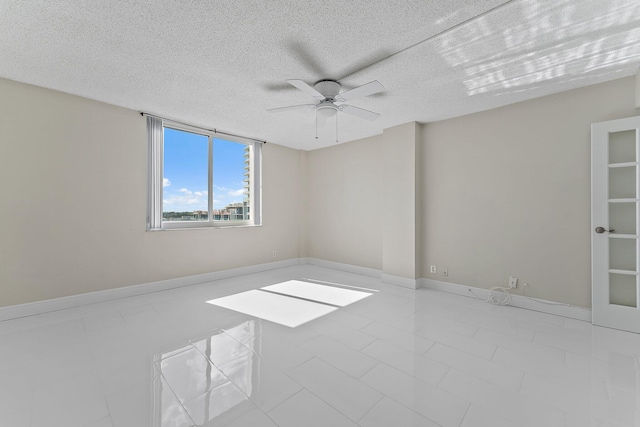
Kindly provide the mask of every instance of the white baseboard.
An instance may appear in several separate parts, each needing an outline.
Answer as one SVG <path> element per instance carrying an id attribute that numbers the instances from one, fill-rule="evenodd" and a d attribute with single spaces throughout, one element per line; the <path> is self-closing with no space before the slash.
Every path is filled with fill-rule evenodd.
<path id="1" fill-rule="evenodd" d="M 411 279 L 382 273 L 381 270 L 370 268 L 324 260 L 315 258 L 307 257 L 308 258 L 302 258 L 302 264 L 316 265 L 322 267 L 358 274 L 376 278 L 380 278 L 383 282 L 397 286 L 413 289 L 417 289 L 419 284 L 419 279 Z"/>
<path id="2" fill-rule="evenodd" d="M 233 277 L 297 265 L 301 265 L 301 261 L 298 257 L 292 259 L 260 264 L 208 273 L 136 285 L 127 286 L 119 288 L 87 293 L 35 302 L 4 307 L 0 307 L 0 321 L 35 315 L 72 308 L 84 305 L 97 303 L 177 288 Z"/>
<path id="3" fill-rule="evenodd" d="M 381 276 L 381 271 L 376 269 L 346 264 L 314 258 L 308 257 L 300 259 L 302 264 L 316 265 L 322 267 L 358 274 L 366 276 L 380 278 Z"/>
<path id="4" fill-rule="evenodd" d="M 488 295 L 488 289 L 478 288 L 423 278 L 415 280 L 391 275 L 383 274 L 380 270 L 307 257 L 308 258 L 298 258 L 232 269 L 124 287 L 35 302 L 4 307 L 0 307 L 0 321 L 46 313 L 97 303 L 193 285 L 233 277 L 303 264 L 316 265 L 322 267 L 371 277 L 380 278 L 383 282 L 411 289 L 424 288 L 435 290 L 471 297 L 470 288 L 478 297 L 486 299 Z M 517 307 L 591 322 L 591 309 L 576 306 L 552 305 L 535 301 L 519 295 L 512 295 L 510 306 Z"/>
<path id="5" fill-rule="evenodd" d="M 512 306 L 550 314 L 558 315 L 578 320 L 592 322 L 592 309 L 569 305 L 563 305 L 550 301 L 538 299 L 538 301 L 519 295 L 511 294 L 511 301 L 509 305 Z M 486 300 L 490 292 L 486 289 L 422 278 L 420 281 L 420 287 L 428 289 L 441 291 L 473 298 L 473 294 L 482 299 Z"/>
<path id="6" fill-rule="evenodd" d="M 384 283 L 392 284 L 393 285 L 416 290 L 419 286 L 419 284 L 421 279 L 411 279 L 382 273 L 381 278 Z"/>

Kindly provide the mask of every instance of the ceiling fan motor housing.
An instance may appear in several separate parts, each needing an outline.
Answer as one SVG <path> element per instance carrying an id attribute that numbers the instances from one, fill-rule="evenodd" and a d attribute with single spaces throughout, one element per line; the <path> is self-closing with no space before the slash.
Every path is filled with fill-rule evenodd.
<path id="1" fill-rule="evenodd" d="M 333 117 L 337 112 L 339 108 L 330 100 L 326 99 L 321 102 L 315 107 L 318 114 L 326 118 Z"/>
<path id="2" fill-rule="evenodd" d="M 337 82 L 333 80 L 322 80 L 317 82 L 313 87 L 326 98 L 333 100 L 340 92 L 341 85 Z"/>

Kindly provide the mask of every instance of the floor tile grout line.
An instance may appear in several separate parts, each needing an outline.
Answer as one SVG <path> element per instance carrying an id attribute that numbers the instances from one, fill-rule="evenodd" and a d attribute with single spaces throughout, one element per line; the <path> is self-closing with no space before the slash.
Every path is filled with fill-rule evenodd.
<path id="1" fill-rule="evenodd" d="M 302 389 L 298 392 L 305 390 L 323 402 L 331 408 L 347 419 L 354 422 L 354 423 L 358 423 L 355 421 L 350 417 L 334 406 L 305 386 L 301 385 Z"/>
<path id="2" fill-rule="evenodd" d="M 566 352 L 569 352 L 576 355 L 581 356 L 581 354 L 569 351 L 568 350 L 551 345 L 549 345 L 542 343 L 538 342 L 534 340 L 535 341 L 524 341 L 529 344 L 533 344 L 542 348 L 551 349 L 563 352 L 563 354 L 566 354 Z M 519 339 L 518 337 L 514 337 L 500 332 L 492 331 L 493 332 L 508 337 L 508 338 L 517 340 Z M 517 352 L 520 353 L 520 351 L 512 350 Z M 508 348 L 503 346 L 501 347 L 505 348 L 510 349 Z M 537 330 L 535 333 L 538 334 Z M 535 339 L 535 334 L 534 337 Z"/>
<path id="3" fill-rule="evenodd" d="M 364 349 L 365 350 L 379 341 L 383 341 L 379 338 L 375 337 L 376 339 L 376 340 L 366 345 L 366 346 L 359 350 L 362 353 L 366 355 L 366 353 L 364 353 Z"/>
<path id="4" fill-rule="evenodd" d="M 301 386 L 300 390 L 297 391 L 290 396 L 267 411 L 265 411 L 261 408 L 258 407 L 258 409 L 265 413 L 267 415 L 271 412 L 275 410 L 287 402 L 295 396 L 306 390 L 307 392 L 311 392 L 304 387 L 305 386 L 299 385 Z"/>
<path id="5" fill-rule="evenodd" d="M 372 371 L 382 363 L 383 363 L 382 361 L 378 360 L 378 359 L 371 356 L 368 357 L 372 357 L 372 359 L 376 360 L 377 362 L 376 364 L 365 372 L 358 378 L 355 378 L 360 382 L 362 382 L 362 378 L 363 378 L 369 373 Z"/>
<path id="6" fill-rule="evenodd" d="M 470 404 L 467 400 L 461 397 L 440 388 L 439 385 L 444 379 L 451 368 L 450 366 L 447 371 L 438 382 L 438 384 L 432 384 L 415 377 L 389 365 L 381 361 L 378 365 L 384 365 L 392 369 L 400 371 L 409 376 L 413 377 L 413 379 L 424 383 L 430 386 L 435 387 L 442 392 L 447 393 L 460 399 Z M 385 397 L 391 400 L 399 405 L 416 414 L 422 417 L 427 419 L 435 424 L 439 425 L 436 421 L 423 414 L 422 414 L 407 406 L 401 402 L 389 395 L 374 388 Z"/>
<path id="7" fill-rule="evenodd" d="M 346 414 L 341 411 L 330 403 L 328 402 L 320 396 L 319 396 L 311 390 L 307 388 L 304 384 L 301 384 L 302 387 L 312 394 L 348 419 L 352 421 L 357 424 L 358 422 Z M 354 377 L 348 376 L 355 381 L 373 391 L 377 393 L 382 395 L 383 398 L 386 394 L 381 392 L 358 379 L 352 378 Z M 313 357 L 320 361 L 327 364 L 337 370 L 339 369 L 336 368 L 321 359 L 317 357 Z M 369 412 L 375 405 L 375 404 L 366 411 Z M 375 403 L 377 404 L 381 399 L 380 399 Z M 378 366 L 381 362 L 375 366 Z"/>
<path id="8" fill-rule="evenodd" d="M 468 402 L 469 404 L 466 409 L 464 416 L 462 418 L 458 427 L 462 426 L 464 423 L 465 418 L 466 418 L 469 413 L 472 403 L 470 402 Z"/>
<path id="9" fill-rule="evenodd" d="M 535 320 L 528 317 L 524 317 L 524 322 L 520 323 L 516 317 L 513 321 L 509 320 L 502 328 L 496 322 L 496 327 L 491 327 L 492 323 L 488 321 L 485 324 L 484 319 L 491 319 L 483 314 L 490 314 L 497 317 L 495 313 L 480 313 L 480 317 L 483 321 L 481 326 L 477 329 L 472 337 L 462 334 L 468 338 L 477 339 L 480 333 L 490 332 L 495 333 L 496 339 L 502 337 L 506 340 L 503 344 L 497 344 L 498 340 L 487 340 L 488 335 L 477 341 L 493 345 L 495 347 L 489 360 L 490 362 L 511 367 L 518 371 L 522 371 L 518 366 L 526 368 L 521 378 L 517 394 L 521 394 L 524 389 L 528 395 L 531 391 L 530 389 L 533 384 L 527 382 L 535 379 L 535 386 L 539 383 L 535 377 L 536 373 L 546 367 L 544 362 L 547 358 L 542 357 L 542 363 L 533 365 L 530 370 L 526 364 L 520 365 L 523 362 L 518 362 L 519 355 L 527 353 L 527 346 L 532 345 L 541 350 L 549 349 L 555 355 L 558 363 L 548 367 L 554 370 L 546 370 L 546 375 L 560 373 L 563 378 L 553 379 L 549 379 L 545 378 L 541 384 L 545 386 L 551 386 L 557 383 L 568 386 L 572 384 L 568 381 L 573 381 L 573 377 L 584 379 L 584 375 L 586 375 L 593 371 L 586 370 L 587 374 L 583 374 L 585 363 L 588 369 L 588 363 L 594 364 L 597 360 L 598 363 L 606 363 L 605 358 L 607 354 L 613 354 L 612 351 L 626 355 L 633 355 L 631 344 L 636 347 L 636 343 L 629 344 L 622 342 L 621 345 L 612 346 L 606 354 L 594 354 L 593 352 L 600 351 L 600 347 L 605 348 L 599 344 L 598 349 L 592 344 L 590 348 L 588 344 L 589 336 L 591 339 L 591 343 L 598 342 L 597 338 L 603 337 L 603 343 L 607 343 L 614 339 L 618 341 L 631 338 L 625 335 L 617 336 L 610 338 L 611 335 L 597 335 L 598 331 L 587 330 L 585 333 L 580 332 L 580 337 L 584 336 L 586 338 L 577 341 L 586 343 L 585 351 L 591 351 L 591 353 L 586 354 L 580 351 L 582 347 L 574 346 L 573 342 L 570 347 L 562 344 L 561 340 L 564 335 L 572 333 L 567 328 L 549 323 L 550 322 L 533 324 Z M 49 332 L 49 328 L 53 326 L 57 330 L 57 326 L 67 322 L 75 322 L 80 324 L 78 331 L 86 333 L 86 341 L 90 344 L 91 354 L 95 357 L 98 351 L 102 351 L 108 347 L 101 345 L 97 347 L 93 345 L 98 340 L 102 341 L 106 337 L 114 343 L 121 340 L 117 338 L 114 340 L 109 337 L 113 334 L 109 330 L 116 332 L 123 328 L 100 328 L 96 334 L 94 330 L 87 332 L 85 328 L 84 318 L 90 315 L 86 313 L 76 318 L 43 322 L 38 325 L 33 325 L 32 327 L 15 331 L 15 338 L 6 341 L 10 346 L 13 341 L 18 342 L 22 335 L 29 335 L 35 337 L 38 335 L 38 341 L 43 334 L 43 331 Z M 310 354 L 308 360 L 300 361 L 303 357 L 291 359 L 296 363 L 287 364 L 285 369 L 278 366 L 279 372 L 282 372 L 293 381 L 293 383 L 298 384 L 300 388 L 296 393 L 306 388 L 300 385 L 295 379 L 291 378 L 288 374 L 293 369 L 307 362 L 314 357 L 318 357 L 321 360 L 325 360 L 317 356 Z M 365 350 L 368 349 L 378 341 L 388 343 L 388 341 L 361 331 L 354 326 L 362 324 L 356 318 L 357 323 L 352 324 L 343 319 L 345 323 L 351 326 L 351 328 L 360 332 L 364 335 L 370 336 L 375 341 L 369 342 L 359 349 L 354 350 L 366 355 Z M 300 348 L 300 343 L 314 338 L 308 338 L 314 334 L 308 333 L 304 333 L 301 335 L 295 335 L 286 341 L 297 348 Z M 446 370 L 442 369 L 438 372 L 441 376 L 438 380 L 436 387 L 441 388 L 453 369 L 455 369 L 445 364 Z M 415 332 L 410 331 L 405 328 L 399 328 L 391 322 L 388 323 L 383 320 L 379 320 L 380 324 L 390 329 L 394 328 L 406 333 L 410 336 L 416 336 Z M 70 335 L 75 328 L 62 327 L 62 338 L 65 343 L 70 342 L 77 342 Z M 193 335 L 189 326 L 186 324 L 177 327 L 179 331 L 185 338 L 185 345 L 189 344 L 187 343 L 186 338 Z M 430 359 L 428 354 L 433 348 L 435 344 L 441 344 L 448 347 L 448 345 L 435 340 L 431 340 L 431 345 L 426 349 L 424 354 L 418 355 Z M 111 383 L 106 383 L 100 378 L 102 393 L 106 400 L 107 395 L 106 390 L 112 388 Z M 374 366 L 361 375 L 365 377 L 370 374 L 371 370 L 375 369 L 385 362 L 383 362 L 374 357 L 372 358 L 377 361 Z M 63 348 L 54 342 L 56 337 L 52 335 L 50 339 L 47 339 L 47 347 Z M 163 307 L 171 307 L 170 303 L 169 305 L 159 305 L 157 306 L 162 316 L 169 319 L 166 314 L 172 310 L 164 310 Z M 108 415 L 111 419 L 114 413 L 107 399 L 107 405 Z M 359 315 L 369 319 L 373 312 L 369 312 L 367 316 L 363 316 L 361 312 L 350 312 L 350 314 Z M 250 349 L 267 361 L 271 360 L 267 357 L 263 357 L 261 353 L 255 349 Z M 145 344 L 144 346 L 150 349 L 154 349 L 159 346 L 155 344 Z M 456 350 L 478 357 L 477 355 L 465 351 L 460 348 L 452 347 Z M 31 402 L 31 407 L 33 407 L 33 402 L 35 395 L 35 391 L 30 394 Z M 154 342 L 162 342 L 161 347 L 166 345 L 167 340 L 154 340 Z M 518 331 L 521 328 L 531 332 L 530 336 L 526 331 L 520 335 Z M 500 364 L 496 359 L 506 360 L 509 364 Z M 601 378 L 607 384 L 612 385 L 607 382 L 607 378 L 604 374 Z M 37 385 L 31 385 L 31 390 L 39 390 Z M 468 418 L 468 409 L 464 414 L 463 420 Z M 10 365 L 18 365 L 17 362 L 9 360 Z M 185 307 L 189 307 L 192 302 L 183 303 Z M 242 343 L 236 338 L 232 336 L 234 340 L 239 342 L 246 347 L 246 344 Z M 315 335 L 316 337 L 328 335 L 320 333 Z M 21 403 L 28 402 L 26 393 L 25 398 Z M 503 350 L 509 351 L 509 353 L 499 354 Z M 114 405 L 122 405 L 116 399 Z M 422 380 L 422 381 L 432 385 L 435 383 Z M 369 324 L 362 327 L 365 328 L 373 323 L 373 319 Z M 32 417 L 34 413 L 30 412 L 27 416 Z M 267 413 L 260 408 L 256 408 L 263 413 Z M 128 338 L 126 343 L 134 342 Z M 565 412 L 562 408 L 557 408 L 561 412 Z M 358 378 L 351 377 L 359 381 L 363 378 Z M 414 376 L 405 371 L 405 373 L 412 377 Z M 521 342 L 523 346 L 519 348 L 518 345 Z M 464 374 L 470 378 L 475 376 Z M 553 340 L 547 338 L 546 336 L 553 337 Z M 41 393 L 37 398 L 40 402 Z M 217 319 L 211 322 L 217 324 Z M 96 365 L 93 365 L 93 370 L 96 370 Z M 78 372 L 70 377 L 79 375 Z M 40 419 L 41 414 L 35 415 Z M 122 317 L 122 310 L 119 309 L 120 314 Z M 114 427 L 118 427 L 115 422 L 114 420 Z M 470 319 L 466 318 L 464 324 Z M 560 344 L 558 347 L 552 344 Z M 404 351 L 411 352 L 400 347 Z M 119 414 L 120 408 L 116 408 Z M 389 397 L 383 392 L 382 395 Z M 392 342 L 388 345 L 395 345 Z M 566 350 L 565 347 L 566 347 L 572 350 Z M 83 323 L 78 323 L 79 319 Z M 578 356 L 576 358 L 572 357 L 574 355 Z M 508 360 L 504 358 L 508 355 Z M 402 403 L 401 406 L 407 408 Z M 102 414 L 106 413 L 103 409 Z M 200 331 L 204 333 L 204 329 Z M 29 344 L 27 340 L 25 344 Z M 104 377 L 101 373 L 100 377 Z M 379 404 L 380 400 L 375 404 Z M 330 404 L 329 407 L 334 408 Z M 458 413 L 462 413 L 462 409 Z M 102 417 L 107 418 L 103 414 Z M 531 329 L 532 325 L 535 328 Z M 419 380 L 420 378 L 413 377 Z M 85 384 L 85 381 L 80 382 Z M 381 384 L 381 389 L 384 387 Z M 255 284 L 258 286 L 262 284 Z M 37 334 L 31 332 L 38 332 Z M 200 333 L 196 333 L 198 336 Z M 9 334 L 14 335 L 14 333 Z M 554 359 L 549 359 L 551 361 Z"/>
<path id="10" fill-rule="evenodd" d="M 354 422 L 357 424 L 358 424 L 383 400 L 387 395 L 383 393 L 380 393 L 381 395 L 379 399 L 362 415 L 359 419 Z"/>
<path id="11" fill-rule="evenodd" d="M 494 385 L 495 386 L 502 388 L 509 392 L 514 392 L 514 391 L 502 386 L 502 385 L 493 382 L 469 372 L 464 371 L 460 369 L 437 360 L 433 359 L 426 355 L 424 357 L 428 358 L 434 362 L 447 366 L 448 370 L 438 383 L 437 385 L 439 385 L 449 371 L 450 370 L 454 370 L 465 374 Z M 515 392 L 519 393 L 521 389 L 523 380 L 526 373 L 519 369 L 508 366 L 503 366 L 491 360 L 484 359 L 470 353 L 468 353 L 469 356 L 478 358 L 482 360 L 487 362 L 496 364 L 496 367 L 507 368 L 514 371 L 519 374 L 521 374 L 518 383 L 518 388 Z M 441 345 L 452 349 L 457 351 L 461 351 L 445 344 L 439 343 Z"/>

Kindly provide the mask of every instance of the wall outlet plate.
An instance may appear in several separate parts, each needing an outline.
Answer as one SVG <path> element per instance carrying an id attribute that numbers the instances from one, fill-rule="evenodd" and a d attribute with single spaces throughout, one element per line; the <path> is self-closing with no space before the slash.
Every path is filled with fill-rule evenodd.
<path id="1" fill-rule="evenodd" d="M 516 288 L 517 286 L 517 278 L 513 276 L 512 275 L 509 279 L 509 288 Z"/>
<path id="2" fill-rule="evenodd" d="M 436 273 L 437 271 L 436 267 L 435 265 L 431 265 L 430 268 L 430 273 Z"/>

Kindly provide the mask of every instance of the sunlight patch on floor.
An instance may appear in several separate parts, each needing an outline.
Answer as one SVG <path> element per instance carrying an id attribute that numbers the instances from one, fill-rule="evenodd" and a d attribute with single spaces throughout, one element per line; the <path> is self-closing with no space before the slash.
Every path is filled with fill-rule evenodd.
<path id="1" fill-rule="evenodd" d="M 291 327 L 296 327 L 337 310 L 337 309 L 361 300 L 372 294 L 368 292 L 358 291 L 331 286 L 315 284 L 296 280 L 292 280 L 256 289 L 208 301 L 207 303 Z"/>

